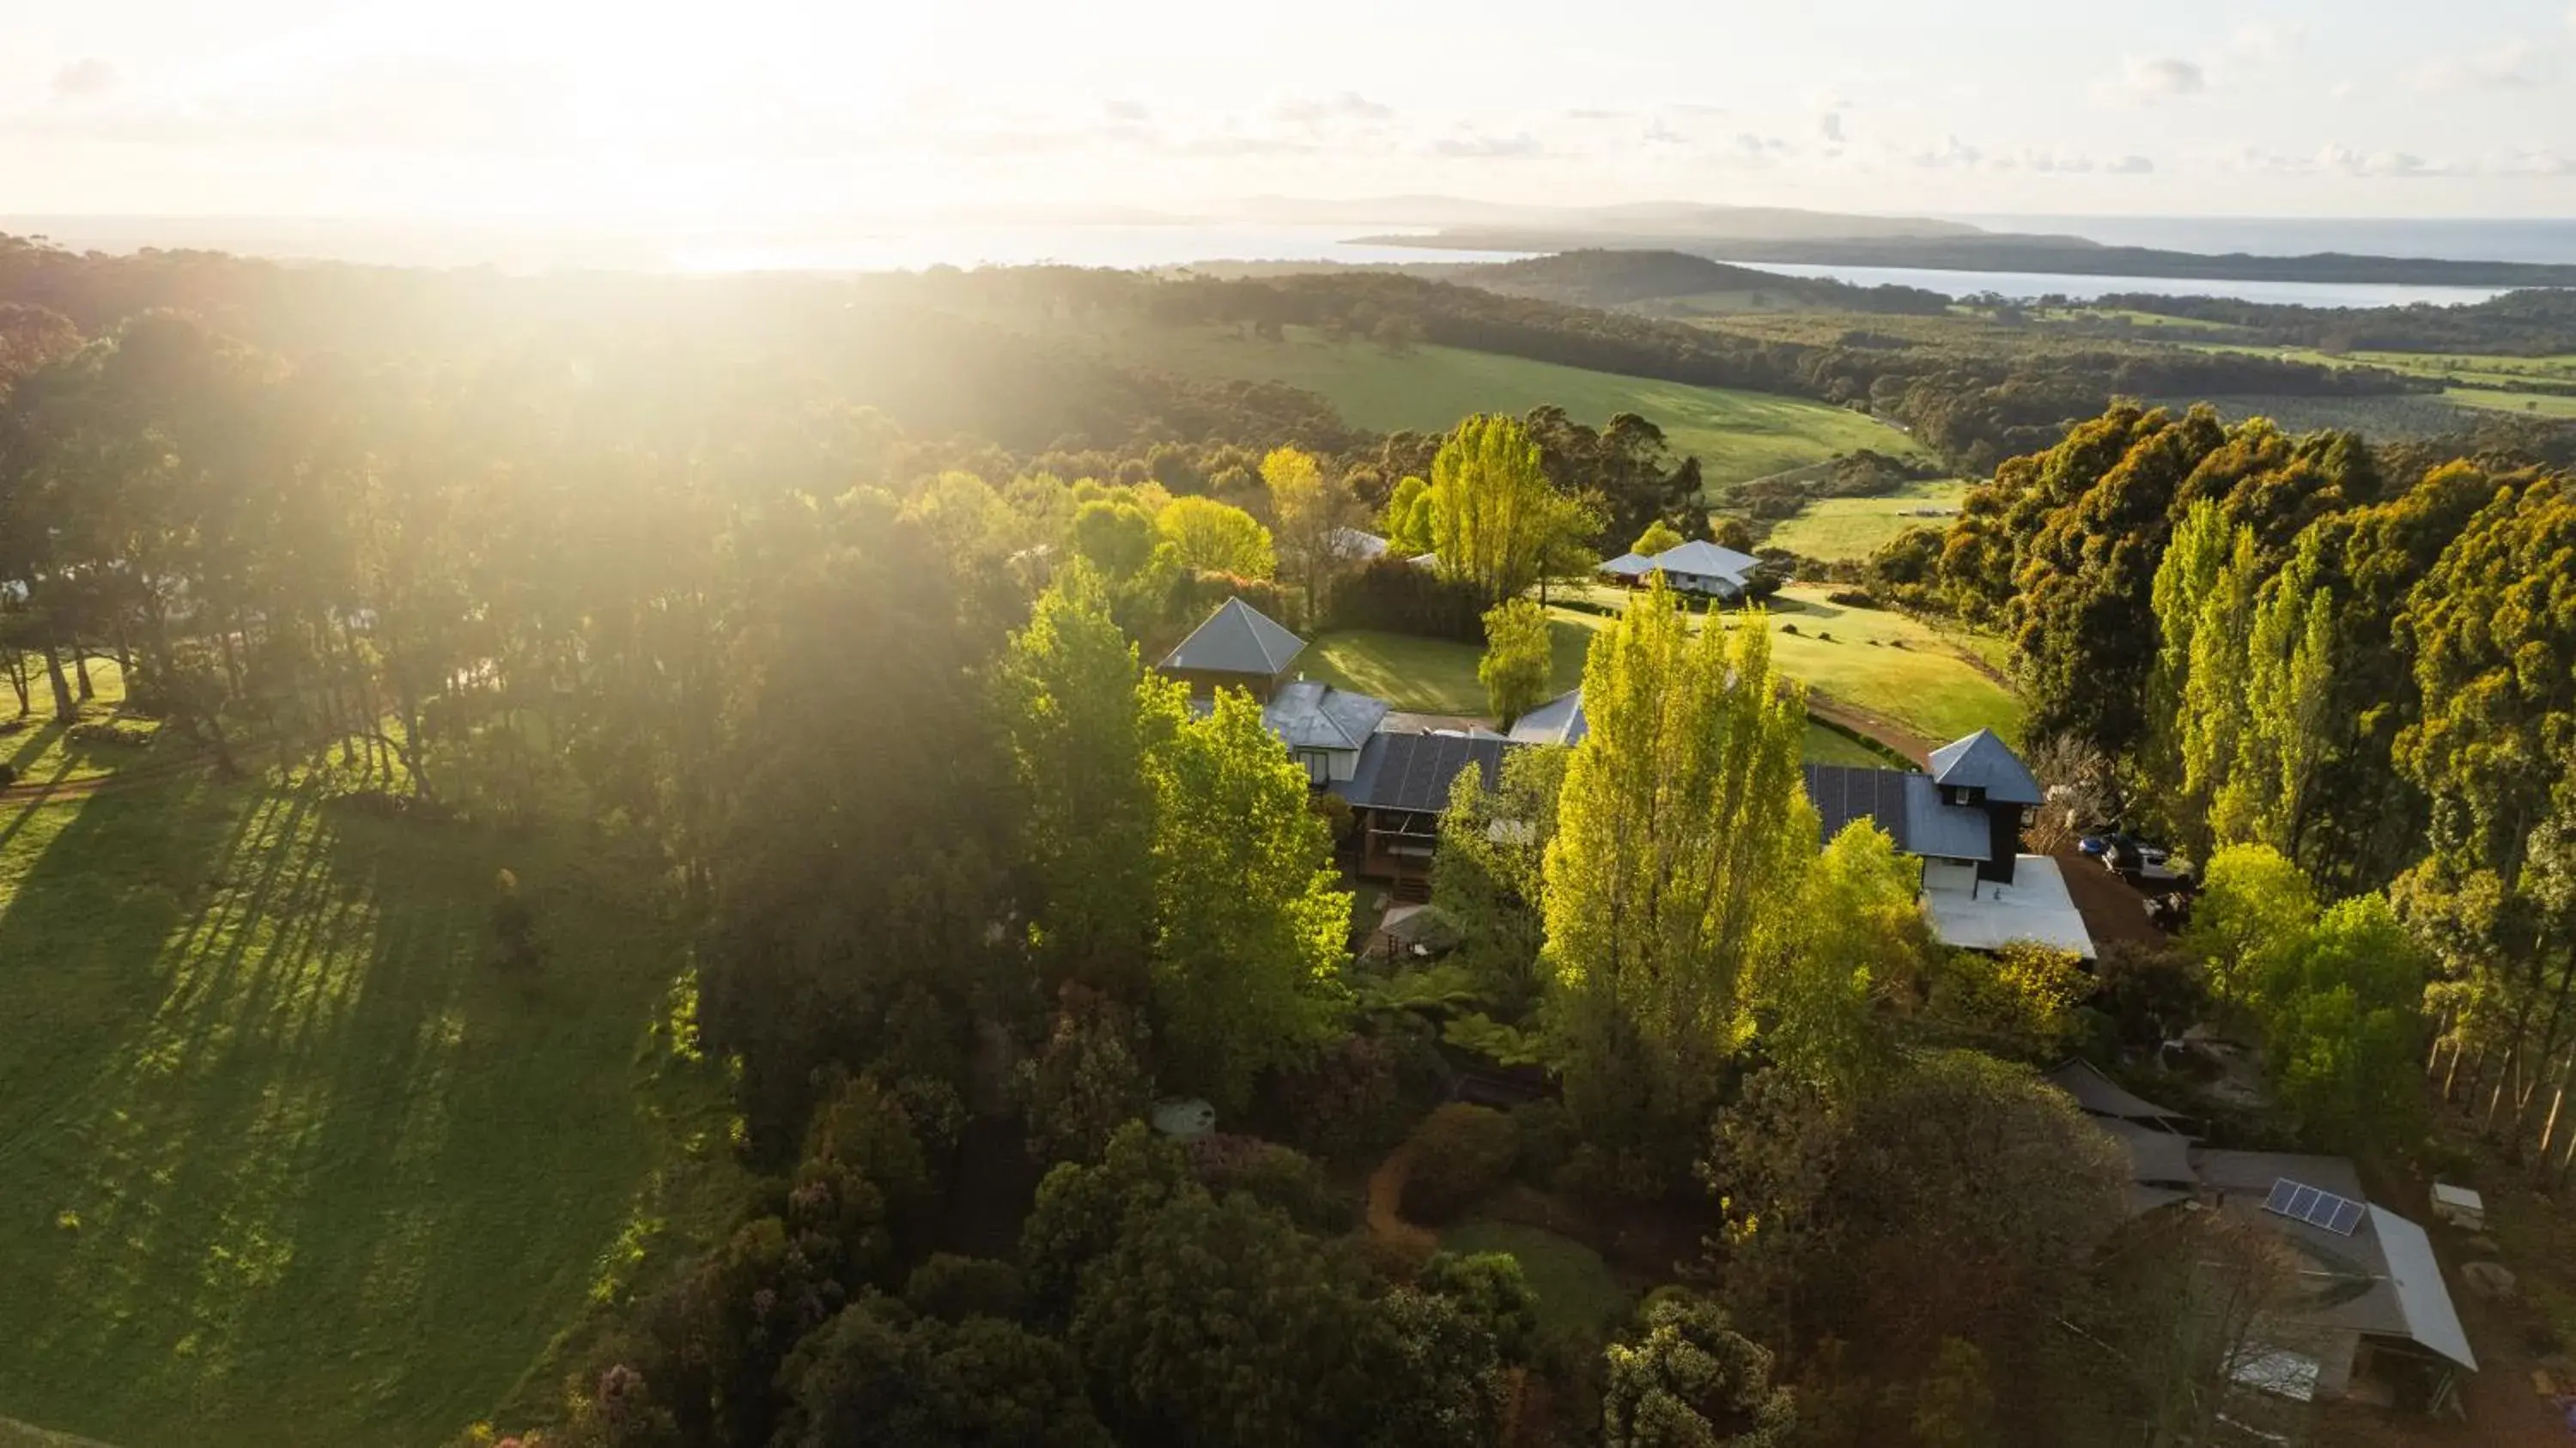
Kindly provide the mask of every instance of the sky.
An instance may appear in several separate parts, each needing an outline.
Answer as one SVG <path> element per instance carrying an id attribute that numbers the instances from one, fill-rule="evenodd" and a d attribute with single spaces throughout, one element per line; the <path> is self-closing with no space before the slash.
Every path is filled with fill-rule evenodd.
<path id="1" fill-rule="evenodd" d="M 17 215 L 188 215 L 672 225 L 1069 207 L 1185 211 L 1255 194 L 1331 198 L 1433 193 L 1515 202 L 1697 201 L 1879 212 L 2355 216 L 2576 216 L 2576 11 L 2567 0 L 2280 0 L 2131 7 L 2049 0 L 1839 0 L 1813 5 L 1666 0 L 1306 0 L 1284 5 L 1089 0 L 1085 3 L 461 0 L 397 5 L 324 0 L 0 0 L 0 205 Z"/>

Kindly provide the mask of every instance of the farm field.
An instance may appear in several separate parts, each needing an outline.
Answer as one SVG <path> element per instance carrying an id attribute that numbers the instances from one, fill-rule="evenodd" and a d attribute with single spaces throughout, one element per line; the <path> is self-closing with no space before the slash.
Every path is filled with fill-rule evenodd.
<path id="1" fill-rule="evenodd" d="M 1800 398 L 1664 382 L 1448 347 L 1422 346 L 1398 353 L 1376 343 L 1331 341 L 1295 327 L 1279 342 L 1213 329 L 1119 334 L 1110 343 L 1141 364 L 1289 383 L 1326 397 L 1354 427 L 1442 432 L 1473 412 L 1524 413 L 1539 405 L 1560 405 L 1576 420 L 1599 426 L 1618 412 L 1636 412 L 1661 426 L 1676 452 L 1697 455 L 1712 490 L 1863 448 L 1909 457 L 1920 451 L 1907 435 L 1859 413 Z"/>
<path id="2" fill-rule="evenodd" d="M 2576 418 L 2576 396 L 2519 392 L 2469 387 L 2450 387 L 2442 394 L 2445 398 L 2470 407 L 2560 419 Z"/>
<path id="3" fill-rule="evenodd" d="M 544 1355 L 596 1297 L 614 1295 L 665 1202 L 654 1183 L 681 1158 L 680 1132 L 721 1122 L 721 1086 L 654 1036 L 684 962 L 682 942 L 639 877 L 581 850 L 377 815 L 310 790 L 140 768 L 87 798 L 0 805 L 0 991 L 11 1003 L 11 1045 L 0 1057 L 0 1416 L 118 1444 L 436 1444 L 523 1390 L 550 1396 Z M 518 871 L 549 953 L 532 977 L 494 964 L 488 914 L 501 867 Z"/>
<path id="4" fill-rule="evenodd" d="M 1897 493 L 1881 497 L 1829 498 L 1812 501 L 1797 514 L 1774 525 L 1764 542 L 1822 562 L 1861 561 L 1904 531 L 1917 526 L 1944 528 L 1971 484 L 1963 479 L 1913 482 Z"/>

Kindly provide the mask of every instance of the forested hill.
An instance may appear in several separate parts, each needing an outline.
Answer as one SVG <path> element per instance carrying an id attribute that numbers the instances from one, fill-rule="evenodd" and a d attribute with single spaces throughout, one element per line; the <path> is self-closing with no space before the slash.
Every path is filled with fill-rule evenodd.
<path id="1" fill-rule="evenodd" d="M 1695 238 L 1666 232 L 1619 234 L 1528 228 L 1450 228 L 1431 235 L 1390 235 L 1365 238 L 1374 244 L 1462 250 L 1544 252 L 1581 247 L 1664 248 L 1729 260 L 1835 265 L 2250 281 L 2528 287 L 2576 285 L 2576 265 L 2370 256 L 2335 253 L 2285 257 L 2237 253 L 2217 255 L 2139 247 L 2109 246 L 2072 236 L 1989 234 L 1967 236 L 1752 240 L 1717 236 Z"/>
<path id="2" fill-rule="evenodd" d="M 2533 288 L 2511 292 L 2479 303 L 2456 306 L 2413 305 L 2377 308 L 2323 308 L 2254 302 L 2230 298 L 2114 294 L 2100 299 L 2100 306 L 2210 322 L 2242 329 L 2268 343 L 2336 350 L 2432 351 L 2505 356 L 2550 356 L 2576 350 L 2576 289 Z"/>
<path id="3" fill-rule="evenodd" d="M 74 254 L 27 241 L 0 240 L 0 303 L 23 309 L 11 331 L 35 338 L 64 320 L 81 335 L 100 336 L 131 316 L 163 307 L 193 313 L 216 331 L 287 359 L 346 357 L 702 373 L 718 395 L 721 377 L 761 376 L 818 407 L 875 407 L 916 437 L 981 441 L 1021 458 L 1063 450 L 1138 455 L 1157 445 L 1265 447 L 1286 442 L 1343 455 L 1367 445 L 1320 397 L 1270 383 L 1212 382 L 1192 374 L 1183 351 L 1157 356 L 1150 328 L 1232 327 L 1270 336 L 1291 325 L 1402 347 L 1420 341 L 1635 377 L 1782 394 L 1866 410 L 1904 426 L 1957 467 L 1982 473 L 2004 456 L 2051 445 L 2070 421 L 2096 413 L 2111 396 L 2356 396 L 2427 390 L 2432 384 L 2375 370 L 2330 368 L 2274 358 L 2104 344 L 2037 352 L 1967 353 L 1887 345 L 1868 333 L 1829 330 L 1816 341 L 1756 337 L 1400 275 L 1352 272 L 1229 279 L 1048 267 L 837 277 L 803 274 L 697 277 L 602 274 L 532 277 L 326 265 L 291 266 L 208 253 Z M 1112 359 L 1077 343 L 1113 325 L 1138 332 L 1138 345 Z"/>
<path id="4" fill-rule="evenodd" d="M 1938 316 L 1947 310 L 1949 299 L 1930 290 L 1898 286 L 1861 287 L 1828 279 L 1807 279 L 1732 265 L 1681 252 L 1665 250 L 1613 250 L 1596 248 L 1454 269 L 1448 279 L 1507 294 L 1593 307 L 1618 307 L 1646 301 L 1735 295 L 1753 296 L 1833 310 Z"/>

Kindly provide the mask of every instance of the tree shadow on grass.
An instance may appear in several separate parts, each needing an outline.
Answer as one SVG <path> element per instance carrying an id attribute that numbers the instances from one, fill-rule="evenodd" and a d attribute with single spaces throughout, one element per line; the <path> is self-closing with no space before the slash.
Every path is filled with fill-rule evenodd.
<path id="1" fill-rule="evenodd" d="M 120 1020 L 58 1065 L 98 1084 L 45 1125 L 42 1211 L 77 1210 L 82 1225 L 58 1236 L 0 1221 L 0 1281 L 23 1262 L 36 1285 L 24 1334 L 0 1321 L 0 1408 L 125 1441 L 164 1441 L 183 1422 L 193 1442 L 270 1444 L 439 1441 L 510 1392 L 556 1330 L 571 1322 L 659 1149 L 634 1090 L 638 1038 L 681 963 L 678 933 L 615 892 L 545 891 L 549 962 L 533 981 L 492 965 L 487 911 L 503 845 L 473 830 L 370 818 L 281 791 L 231 790 L 230 837 L 210 832 L 190 857 L 200 896 L 119 935 Z M 0 927 L 0 951 L 22 930 L 68 928 L 80 887 L 71 875 L 30 880 Z M 572 856 L 512 840 L 506 859 L 534 888 L 567 875 Z M 17 1184 L 0 1161 L 0 1201 Z"/>

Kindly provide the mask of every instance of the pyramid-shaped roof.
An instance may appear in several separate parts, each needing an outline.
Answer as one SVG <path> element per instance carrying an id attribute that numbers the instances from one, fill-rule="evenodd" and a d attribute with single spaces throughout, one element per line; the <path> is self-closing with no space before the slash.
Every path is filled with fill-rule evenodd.
<path id="1" fill-rule="evenodd" d="M 1754 556 L 1705 540 L 1692 540 L 1656 555 L 1650 561 L 1655 570 L 1703 576 L 1740 577 L 1759 567 L 1761 560 Z"/>
<path id="2" fill-rule="evenodd" d="M 2037 805 L 2044 802 L 2044 792 L 2024 764 L 2002 740 L 1989 729 L 1982 729 L 1933 751 L 1929 758 L 1934 781 L 1945 787 L 1981 788 L 1991 802 Z"/>
<path id="3" fill-rule="evenodd" d="M 1268 678 L 1282 673 L 1306 646 L 1304 640 L 1237 598 L 1227 600 L 1161 662 L 1164 670 L 1238 674 Z"/>

